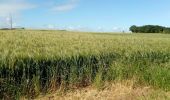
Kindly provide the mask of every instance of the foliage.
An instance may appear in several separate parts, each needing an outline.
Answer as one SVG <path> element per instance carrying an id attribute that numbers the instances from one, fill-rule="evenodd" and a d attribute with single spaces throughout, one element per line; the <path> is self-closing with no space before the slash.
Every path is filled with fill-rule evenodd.
<path id="1" fill-rule="evenodd" d="M 134 25 L 130 27 L 130 31 L 134 33 L 164 33 L 162 32 L 166 33 L 168 29 L 168 28 L 161 26 L 155 25 L 151 25 L 137 26 Z"/>

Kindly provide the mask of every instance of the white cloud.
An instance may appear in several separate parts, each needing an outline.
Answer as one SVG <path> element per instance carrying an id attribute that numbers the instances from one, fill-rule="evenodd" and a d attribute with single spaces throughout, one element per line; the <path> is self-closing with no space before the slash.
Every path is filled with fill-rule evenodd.
<path id="1" fill-rule="evenodd" d="M 10 14 L 11 13 L 12 14 L 16 14 L 22 11 L 33 8 L 36 6 L 34 5 L 29 3 L 25 0 L 1 0 L 0 3 L 0 16 L 3 17 L 1 16 L 6 16 Z"/>
<path id="2" fill-rule="evenodd" d="M 115 32 L 119 32 L 123 31 L 123 28 L 117 27 L 113 27 L 112 31 Z"/>
<path id="3" fill-rule="evenodd" d="M 95 30 L 93 28 L 85 26 L 78 25 L 76 26 L 65 26 L 67 27 L 63 28 L 64 30 L 75 31 L 88 32 L 95 32 Z"/>
<path id="4" fill-rule="evenodd" d="M 36 6 L 30 3 L 26 1 L 28 0 L 0 0 L 0 23 L 1 21 L 0 26 L 0 28 L 5 27 L 9 27 L 10 25 L 10 20 L 9 15 L 11 14 L 13 18 L 13 20 L 15 19 L 15 22 L 14 20 L 13 22 L 13 26 L 15 27 L 17 26 L 16 21 L 16 20 L 19 16 L 17 15 L 21 14 L 19 13 L 25 10 L 31 9 L 35 7 Z"/>
<path id="5" fill-rule="evenodd" d="M 127 27 L 113 27 L 112 30 L 114 32 L 129 32 Z"/>
<path id="6" fill-rule="evenodd" d="M 55 29 L 56 28 L 55 25 L 51 24 L 48 24 L 47 27 L 49 29 Z"/>
<path id="7" fill-rule="evenodd" d="M 104 28 L 101 26 L 97 27 L 97 30 L 96 31 L 100 32 L 104 32 Z"/>
<path id="8" fill-rule="evenodd" d="M 51 10 L 56 12 L 60 12 L 69 11 L 73 9 L 77 6 L 78 0 L 68 0 L 68 2 L 58 5 L 55 5 Z"/>

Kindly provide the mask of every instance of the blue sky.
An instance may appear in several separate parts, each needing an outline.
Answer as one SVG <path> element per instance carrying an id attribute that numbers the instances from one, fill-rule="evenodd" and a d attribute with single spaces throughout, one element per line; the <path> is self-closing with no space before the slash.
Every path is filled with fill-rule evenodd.
<path id="1" fill-rule="evenodd" d="M 14 23 L 13 21 L 14 26 L 20 26 L 30 28 L 37 28 L 58 29 L 78 30 L 83 31 L 118 31 L 127 30 L 132 25 L 138 25 L 153 24 L 166 26 L 170 26 L 170 0 L 0 0 L 0 27 L 7 27 L 9 23 L 9 14 L 11 13 L 13 17 Z"/>

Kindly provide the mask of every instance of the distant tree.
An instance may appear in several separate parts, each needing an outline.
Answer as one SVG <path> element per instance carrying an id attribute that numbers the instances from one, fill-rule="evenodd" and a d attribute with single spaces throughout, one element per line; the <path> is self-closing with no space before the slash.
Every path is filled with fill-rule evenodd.
<path id="1" fill-rule="evenodd" d="M 151 25 L 137 26 L 134 25 L 130 27 L 130 31 L 134 33 L 163 33 L 163 32 L 165 28 L 166 27 L 155 25 Z"/>
<path id="2" fill-rule="evenodd" d="M 131 26 L 129 30 L 134 33 L 137 33 L 137 26 L 133 25 L 134 26 Z"/>

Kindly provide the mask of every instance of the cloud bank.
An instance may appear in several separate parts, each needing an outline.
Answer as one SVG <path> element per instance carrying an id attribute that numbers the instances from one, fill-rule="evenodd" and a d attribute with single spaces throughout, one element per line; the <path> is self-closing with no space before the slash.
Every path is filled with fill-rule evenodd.
<path id="1" fill-rule="evenodd" d="M 25 10 L 28 10 L 36 7 L 38 6 L 35 6 L 38 5 L 40 7 L 44 6 L 40 4 L 37 4 L 36 5 L 35 4 L 30 3 L 29 0 L 0 0 L 0 17 L 4 16 L 8 16 L 10 14 L 17 14 Z M 79 0 L 68 0 L 62 3 L 58 4 L 55 4 L 59 2 L 53 1 L 53 4 L 49 7 L 47 8 L 47 6 L 42 7 L 45 8 L 49 10 L 55 12 L 64 12 L 72 10 L 77 7 Z"/>
<path id="2" fill-rule="evenodd" d="M 34 8 L 36 6 L 30 3 L 25 0 L 1 0 L 0 3 L 0 17 L 9 15 L 10 14 L 16 14 L 21 12 L 22 11 Z"/>

